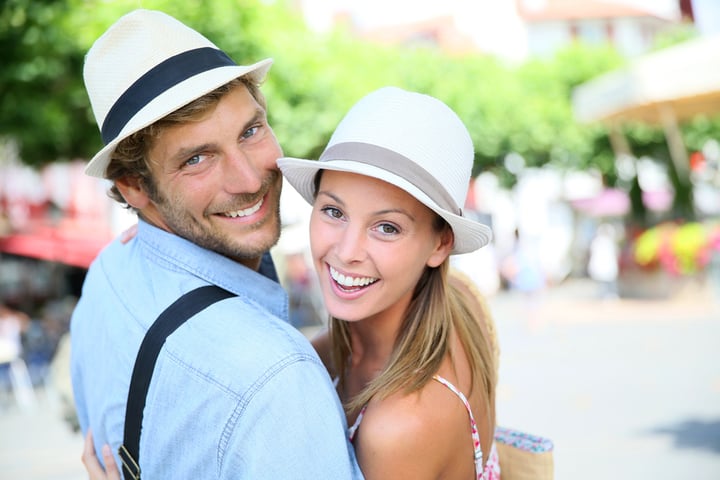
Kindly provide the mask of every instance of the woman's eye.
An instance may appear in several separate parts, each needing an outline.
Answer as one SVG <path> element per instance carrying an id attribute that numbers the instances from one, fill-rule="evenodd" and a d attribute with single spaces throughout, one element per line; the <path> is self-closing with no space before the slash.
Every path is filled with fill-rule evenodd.
<path id="1" fill-rule="evenodd" d="M 394 234 L 399 232 L 399 231 L 394 225 L 390 224 L 380 224 L 377 230 L 384 234 Z"/>
<path id="2" fill-rule="evenodd" d="M 343 214 L 340 210 L 334 207 L 325 207 L 321 210 L 328 216 L 334 218 L 342 218 Z"/>

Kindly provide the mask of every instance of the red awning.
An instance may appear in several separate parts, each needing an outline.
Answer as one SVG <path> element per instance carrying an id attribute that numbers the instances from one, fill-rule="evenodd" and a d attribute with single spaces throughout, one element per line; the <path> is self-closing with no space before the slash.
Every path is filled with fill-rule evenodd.
<path id="1" fill-rule="evenodd" d="M 19 163 L 0 166 L 0 218 L 5 220 L 0 226 L 0 252 L 61 263 L 78 267 L 87 268 L 103 247 L 112 241 L 111 210 L 116 204 L 106 195 L 107 181 L 84 175 L 85 161 L 75 161 L 67 163 L 53 163 L 38 171 Z"/>
<path id="2" fill-rule="evenodd" d="M 78 267 L 87 268 L 97 255 L 112 239 L 112 235 L 109 229 L 104 225 L 97 227 L 85 221 L 64 220 L 54 226 L 43 224 L 36 224 L 22 232 L 14 232 L 8 235 L 0 236 L 0 252 L 57 262 Z"/>

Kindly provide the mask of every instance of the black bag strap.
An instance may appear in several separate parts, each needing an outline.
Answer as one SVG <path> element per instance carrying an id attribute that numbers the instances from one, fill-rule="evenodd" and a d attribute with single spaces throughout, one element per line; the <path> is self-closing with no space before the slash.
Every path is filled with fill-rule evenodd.
<path id="1" fill-rule="evenodd" d="M 164 310 L 148 330 L 142 342 L 136 358 L 129 389 L 125 420 L 123 445 L 119 448 L 118 452 L 123 464 L 123 474 L 126 479 L 140 480 L 139 453 L 139 444 L 144 408 L 151 379 L 158 355 L 166 339 L 170 335 L 188 319 L 217 301 L 234 296 L 234 294 L 214 285 L 200 287 L 185 294 Z"/>

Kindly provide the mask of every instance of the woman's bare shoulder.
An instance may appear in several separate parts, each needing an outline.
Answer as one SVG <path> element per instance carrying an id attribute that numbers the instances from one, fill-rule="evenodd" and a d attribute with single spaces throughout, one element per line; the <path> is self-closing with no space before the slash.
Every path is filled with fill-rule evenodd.
<path id="1" fill-rule="evenodd" d="M 465 438 L 461 433 L 467 429 L 467 422 L 463 411 L 457 409 L 457 399 L 453 399 L 444 392 L 441 385 L 431 381 L 419 391 L 408 394 L 395 394 L 379 401 L 372 400 L 366 411 L 355 443 L 359 461 L 364 472 L 382 472 L 382 478 L 410 477 L 415 478 L 436 478 L 442 472 L 449 456 L 454 451 L 457 438 Z M 366 474 L 366 478 L 372 478 L 376 476 Z"/>

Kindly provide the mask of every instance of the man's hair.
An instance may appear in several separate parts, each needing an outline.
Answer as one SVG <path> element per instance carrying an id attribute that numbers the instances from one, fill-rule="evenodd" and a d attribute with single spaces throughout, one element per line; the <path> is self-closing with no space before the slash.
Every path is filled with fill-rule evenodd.
<path id="1" fill-rule="evenodd" d="M 170 127 L 190 122 L 214 108 L 224 96 L 234 89 L 244 85 L 252 96 L 262 107 L 266 109 L 266 101 L 257 83 L 247 76 L 243 76 L 235 79 L 184 106 L 163 118 L 144 128 L 122 140 L 112 153 L 110 161 L 106 169 L 105 176 L 113 182 L 108 193 L 110 197 L 122 204 L 127 208 L 132 208 L 124 198 L 115 184 L 116 179 L 129 177 L 138 179 L 141 186 L 151 198 L 156 198 L 156 182 L 152 176 L 148 154 L 155 141 L 163 131 Z"/>

